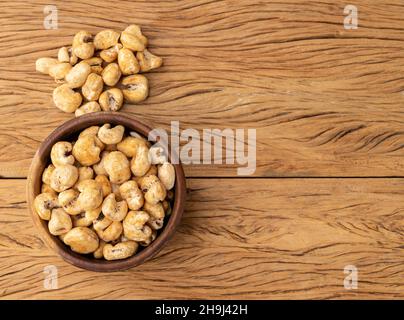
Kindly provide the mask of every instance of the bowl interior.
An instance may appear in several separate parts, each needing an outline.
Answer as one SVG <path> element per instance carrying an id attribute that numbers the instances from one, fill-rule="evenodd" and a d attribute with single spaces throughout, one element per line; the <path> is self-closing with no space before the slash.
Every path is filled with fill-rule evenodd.
<path id="1" fill-rule="evenodd" d="M 121 124 L 128 130 L 137 132 L 147 138 L 150 128 L 137 120 L 129 116 L 121 114 L 109 112 L 100 112 L 82 116 L 68 121 L 53 131 L 43 142 L 40 146 L 35 155 L 31 165 L 28 179 L 27 192 L 29 208 L 35 224 L 45 242 L 59 254 L 66 261 L 74 265 L 88 270 L 97 271 L 115 271 L 124 270 L 140 264 L 146 261 L 156 254 L 172 236 L 181 219 L 184 208 L 185 196 L 186 190 L 184 173 L 181 164 L 174 164 L 176 176 L 176 180 L 174 190 L 174 201 L 172 207 L 172 212 L 170 216 L 166 218 L 165 225 L 159 232 L 155 240 L 148 246 L 139 251 L 133 256 L 123 260 L 107 261 L 103 259 L 96 259 L 89 255 L 83 255 L 74 252 L 57 237 L 50 234 L 47 226 L 47 222 L 41 219 L 33 209 L 33 201 L 40 192 L 42 172 L 50 162 L 50 152 L 53 145 L 58 141 L 65 140 L 70 141 L 77 137 L 78 133 L 88 127 L 108 123 L 115 125 Z M 167 148 L 165 151 L 169 158 L 173 158 L 173 154 Z"/>

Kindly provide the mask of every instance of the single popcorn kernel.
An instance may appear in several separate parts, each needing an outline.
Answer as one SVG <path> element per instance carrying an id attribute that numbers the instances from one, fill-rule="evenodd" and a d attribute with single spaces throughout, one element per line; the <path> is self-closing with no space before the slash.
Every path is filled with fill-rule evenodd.
<path id="1" fill-rule="evenodd" d="M 90 33 L 86 31 L 80 31 L 74 36 L 72 45 L 73 49 L 73 52 L 78 58 L 83 59 L 87 59 L 92 57 L 94 53 L 93 35 Z"/>
<path id="2" fill-rule="evenodd" d="M 117 44 L 120 35 L 119 33 L 112 30 L 103 30 L 96 35 L 94 39 L 94 44 L 96 49 L 107 49 Z"/>
<path id="3" fill-rule="evenodd" d="M 130 50 L 126 48 L 122 48 L 118 53 L 118 64 L 122 72 L 122 74 L 126 75 L 130 75 L 138 73 L 140 71 L 140 67 L 138 62 L 133 52 Z"/>
<path id="4" fill-rule="evenodd" d="M 56 88 L 53 92 L 53 100 L 55 105 L 61 110 L 68 113 L 72 113 L 76 111 L 76 110 L 80 105 L 82 101 L 82 97 L 80 93 L 76 92 L 72 89 L 66 84 L 62 84 L 62 85 Z"/>
<path id="5" fill-rule="evenodd" d="M 101 105 L 102 110 L 107 111 L 117 111 L 122 107 L 123 101 L 123 95 L 121 90 L 117 88 L 113 88 L 103 92 L 100 96 L 99 101 L 100 107 Z"/>
<path id="6" fill-rule="evenodd" d="M 103 81 L 101 76 L 95 73 L 91 73 L 87 78 L 82 88 L 82 93 L 83 97 L 87 99 L 89 101 L 93 101 L 98 100 L 103 88 Z"/>
<path id="7" fill-rule="evenodd" d="M 102 78 L 105 84 L 112 87 L 116 85 L 120 79 L 122 73 L 117 63 L 109 63 L 104 69 L 102 73 Z"/>
<path id="8" fill-rule="evenodd" d="M 121 84 L 123 95 L 126 101 L 133 103 L 138 103 L 143 101 L 147 98 L 149 91 L 148 81 L 145 76 L 138 74 L 140 75 L 134 75 L 126 77 L 122 80 Z"/>

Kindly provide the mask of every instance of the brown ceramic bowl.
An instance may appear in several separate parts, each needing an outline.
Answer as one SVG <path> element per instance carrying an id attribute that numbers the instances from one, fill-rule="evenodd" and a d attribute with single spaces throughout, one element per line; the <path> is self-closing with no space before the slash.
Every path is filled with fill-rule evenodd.
<path id="1" fill-rule="evenodd" d="M 151 258 L 162 249 L 162 248 L 174 234 L 176 228 L 180 222 L 184 208 L 186 189 L 185 177 L 181 164 L 174 165 L 176 173 L 176 181 L 174 190 L 175 196 L 171 214 L 155 240 L 148 246 L 139 251 L 132 257 L 122 260 L 109 261 L 102 259 L 95 259 L 88 255 L 82 255 L 74 252 L 57 237 L 50 234 L 47 227 L 47 222 L 41 219 L 36 213 L 33 208 L 33 202 L 36 196 L 40 193 L 42 173 L 44 169 L 50 162 L 50 152 L 53 144 L 59 141 L 72 139 L 81 131 L 90 126 L 108 123 L 116 125 L 119 124 L 146 137 L 151 129 L 137 120 L 121 113 L 103 112 L 99 112 L 81 116 L 66 122 L 55 130 L 42 142 L 33 159 L 29 172 L 27 190 L 27 196 L 29 208 L 35 225 L 43 240 L 66 261 L 78 267 L 92 271 L 105 272 L 109 272 L 129 269 L 143 263 Z M 169 150 L 165 152 L 171 157 Z"/>

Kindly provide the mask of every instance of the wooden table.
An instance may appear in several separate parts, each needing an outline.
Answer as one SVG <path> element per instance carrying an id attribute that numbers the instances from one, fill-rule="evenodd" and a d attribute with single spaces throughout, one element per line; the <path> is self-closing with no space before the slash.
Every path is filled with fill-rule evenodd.
<path id="1" fill-rule="evenodd" d="M 43 26 L 45 1 L 1 1 L 0 65 L 0 297 L 4 299 L 61 299 L 65 298 L 126 299 L 166 298 L 327 299 L 404 298 L 404 5 L 401 0 L 372 1 L 358 0 L 348 2 L 327 0 L 235 1 L 188 0 L 180 1 L 52 1 L 58 8 L 58 30 L 46 30 Z M 121 112 L 129 113 L 155 127 L 169 128 L 170 121 L 179 120 L 181 128 L 257 129 L 257 170 L 252 177 L 237 176 L 236 166 L 218 165 L 186 165 L 188 198 L 182 223 L 174 238 L 152 261 L 126 272 L 99 274 L 78 269 L 64 262 L 45 246 L 31 223 L 25 200 L 25 180 L 31 159 L 40 142 L 56 127 L 73 116 L 58 111 L 52 104 L 51 96 L 55 83 L 48 77 L 35 72 L 34 61 L 41 56 L 55 56 L 58 48 L 70 44 L 75 31 L 85 29 L 95 33 L 104 28 L 121 30 L 131 23 L 140 24 L 150 41 L 150 49 L 164 58 L 164 67 L 148 75 L 151 87 L 150 98 L 142 105 L 126 105 Z M 344 6 L 354 4 L 359 9 L 359 29 L 344 29 Z M 44 286 L 44 267 L 55 265 L 58 271 L 58 289 L 48 291 Z M 344 267 L 354 265 L 358 272 L 358 288 L 349 290 L 344 287 Z"/>

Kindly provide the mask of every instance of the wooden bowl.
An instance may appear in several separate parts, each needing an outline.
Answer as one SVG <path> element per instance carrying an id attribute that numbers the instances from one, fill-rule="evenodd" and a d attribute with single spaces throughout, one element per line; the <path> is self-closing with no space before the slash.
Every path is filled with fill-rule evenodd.
<path id="1" fill-rule="evenodd" d="M 165 227 L 160 231 L 156 239 L 148 246 L 144 248 L 133 256 L 123 260 L 108 261 L 103 259 L 96 259 L 88 255 L 82 255 L 74 252 L 57 237 L 50 234 L 47 226 L 47 222 L 41 219 L 35 211 L 33 207 L 33 202 L 36 196 L 40 193 L 42 172 L 50 162 L 50 152 L 53 145 L 57 141 L 74 139 L 79 132 L 88 127 L 108 123 L 116 125 L 119 124 L 146 137 L 151 129 L 137 120 L 121 113 L 105 112 L 99 112 L 81 116 L 68 121 L 53 131 L 42 143 L 36 153 L 32 161 L 29 172 L 27 188 L 27 196 L 30 212 L 35 225 L 43 240 L 66 261 L 78 267 L 93 271 L 104 272 L 108 272 L 124 270 L 134 267 L 150 259 L 157 254 L 173 235 L 181 219 L 183 213 L 186 193 L 186 185 L 184 173 L 181 164 L 174 165 L 176 174 L 176 179 L 174 191 L 175 195 L 174 202 L 171 215 L 165 223 Z M 171 156 L 169 150 L 165 150 L 170 160 Z"/>

